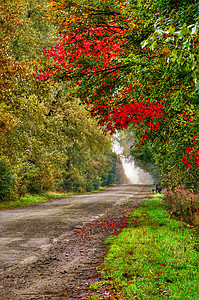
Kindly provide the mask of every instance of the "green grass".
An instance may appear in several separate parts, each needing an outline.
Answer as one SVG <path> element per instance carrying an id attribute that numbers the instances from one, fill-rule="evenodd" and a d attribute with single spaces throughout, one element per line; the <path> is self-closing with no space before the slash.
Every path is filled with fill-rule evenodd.
<path id="1" fill-rule="evenodd" d="M 49 201 L 57 198 L 61 198 L 66 197 L 72 195 L 68 193 L 57 193 L 51 192 L 53 193 L 49 193 L 42 195 L 27 195 L 16 200 L 10 201 L 4 201 L 0 202 L 0 210 L 3 209 L 12 208 L 17 207 L 30 205 L 40 203 Z"/>
<path id="2" fill-rule="evenodd" d="M 110 245 L 104 262 L 100 267 L 100 271 L 102 279 L 102 286 L 106 285 L 106 291 L 114 291 L 111 299 L 138 299 L 142 300 L 149 299 L 153 300 L 157 299 L 194 300 L 198 299 L 198 290 L 199 282 L 198 277 L 199 273 L 198 264 L 198 243 L 196 231 L 188 225 L 184 223 L 171 218 L 169 213 L 165 210 L 162 198 L 159 197 L 146 201 L 137 209 L 131 215 L 128 228 L 124 228 L 120 234 L 116 236 L 111 236 L 105 241 Z M 102 292 L 98 299 L 105 299 Z"/>
<path id="3" fill-rule="evenodd" d="M 42 195 L 27 195 L 16 200 L 8 201 L 9 200 L 1 201 L 0 204 L 0 210 L 12 208 L 14 208 L 41 203 L 46 202 L 51 200 L 63 198 L 72 196 L 77 195 L 84 194 L 88 194 L 100 192 L 106 189 L 107 187 L 105 188 L 99 188 L 99 190 L 96 190 L 91 192 L 77 193 L 73 192 L 67 193 L 58 193 L 54 192 L 46 193 Z"/>

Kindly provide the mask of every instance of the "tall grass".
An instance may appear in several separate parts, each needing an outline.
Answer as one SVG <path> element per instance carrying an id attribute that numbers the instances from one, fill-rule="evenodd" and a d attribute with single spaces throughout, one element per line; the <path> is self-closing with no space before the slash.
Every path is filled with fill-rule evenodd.
<path id="1" fill-rule="evenodd" d="M 173 190 L 169 189 L 165 189 L 164 192 L 164 197 L 167 208 L 170 212 L 172 214 L 193 225 L 199 225 L 199 195 L 188 190 L 187 190 L 182 186 L 178 186 Z"/>

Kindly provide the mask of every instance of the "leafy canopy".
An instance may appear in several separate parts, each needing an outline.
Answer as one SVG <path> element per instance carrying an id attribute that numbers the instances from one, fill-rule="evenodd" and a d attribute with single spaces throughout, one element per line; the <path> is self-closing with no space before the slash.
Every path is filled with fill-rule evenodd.
<path id="1" fill-rule="evenodd" d="M 76 86 L 75 90 L 80 99 L 87 104 L 92 114 L 97 117 L 101 126 L 112 133 L 119 129 L 128 128 L 129 124 L 133 124 L 137 139 L 136 147 L 140 147 L 147 142 L 161 150 L 162 156 L 167 157 L 167 152 L 171 153 L 167 168 L 185 172 L 191 182 L 197 174 L 199 164 L 198 135 L 198 11 L 197 1 L 191 1 L 185 0 L 178 2 L 170 0 L 142 1 L 98 1 L 94 0 L 86 1 L 53 0 L 47 14 L 47 18 L 57 26 L 58 40 L 50 49 L 44 49 L 44 54 L 51 59 L 52 66 L 35 75 L 36 79 L 53 81 L 58 80 L 70 82 L 71 86 Z"/>

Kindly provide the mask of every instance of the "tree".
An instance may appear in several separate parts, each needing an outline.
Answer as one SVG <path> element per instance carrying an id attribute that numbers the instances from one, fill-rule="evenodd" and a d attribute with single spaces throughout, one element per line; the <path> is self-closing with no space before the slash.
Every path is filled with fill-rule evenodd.
<path id="1" fill-rule="evenodd" d="M 197 1 L 190 1 L 184 0 L 179 3 L 167 0 L 145 1 L 98 1 L 94 0 L 86 1 L 62 1 L 57 0 L 51 1 L 51 6 L 48 12 L 48 17 L 58 28 L 58 39 L 56 44 L 49 49 L 44 49 L 44 54 L 52 60 L 53 66 L 34 75 L 41 80 L 58 80 L 67 81 L 76 86 L 76 92 L 83 102 L 87 103 L 92 115 L 96 116 L 101 126 L 112 133 L 117 129 L 127 128 L 130 124 L 134 124 L 137 141 L 136 148 L 148 143 L 153 145 L 152 149 L 159 149 L 164 158 L 169 156 L 169 161 L 165 171 L 174 169 L 187 175 L 183 180 L 193 185 L 198 175 L 199 158 L 198 141 L 198 71 L 197 67 L 198 41 L 198 12 Z M 156 163 L 161 164 L 162 159 L 160 155 Z"/>
<path id="2" fill-rule="evenodd" d="M 2 68 L 0 68 L 0 87 L 1 91 L 0 114 L 0 137 L 1 141 L 0 160 L 5 158 L 16 177 L 15 186 L 18 182 L 18 192 L 26 191 L 36 193 L 52 189 L 61 189 L 64 185 L 70 190 L 74 189 L 85 190 L 92 181 L 106 173 L 111 167 L 110 161 L 103 152 L 110 151 L 110 139 L 104 136 L 94 121 L 86 110 L 84 105 L 80 105 L 79 100 L 72 97 L 73 89 L 68 84 L 37 81 L 32 75 L 37 69 L 45 66 L 45 59 L 42 60 L 43 54 L 41 47 L 50 47 L 55 40 L 54 27 L 49 21 L 44 18 L 44 10 L 48 5 L 48 1 L 44 0 L 12 1 L 6 0 L 2 3 L 0 20 L 2 48 L 0 50 Z M 7 177 L 6 168 L 2 168 L 4 173 Z"/>
<path id="3" fill-rule="evenodd" d="M 0 201 L 5 200 L 12 198 L 13 194 L 14 194 L 16 179 L 16 175 L 8 162 L 5 157 L 4 157 L 0 159 Z"/>

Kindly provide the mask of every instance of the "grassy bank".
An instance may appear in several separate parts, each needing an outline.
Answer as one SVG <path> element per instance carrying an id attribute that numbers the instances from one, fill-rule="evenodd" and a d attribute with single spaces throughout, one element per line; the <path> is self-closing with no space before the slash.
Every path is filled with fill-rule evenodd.
<path id="1" fill-rule="evenodd" d="M 90 192 L 79 193 L 75 192 L 65 193 L 59 193 L 53 192 L 47 193 L 40 195 L 27 195 L 16 200 L 8 201 L 9 200 L 1 201 L 0 204 L 0 210 L 12 208 L 23 207 L 23 206 L 32 205 L 34 204 L 46 202 L 51 200 L 63 198 L 81 194 L 88 194 L 100 192 L 106 189 L 107 187 L 105 188 L 101 188 L 98 190 L 97 190 Z"/>
<path id="2" fill-rule="evenodd" d="M 198 299 L 198 253 L 199 249 L 196 228 L 171 218 L 170 214 L 165 210 L 163 201 L 161 197 L 157 197 L 146 201 L 130 215 L 128 228 L 124 228 L 120 234 L 116 236 L 111 236 L 105 241 L 110 245 L 106 256 L 104 262 L 99 268 L 99 273 L 102 280 L 91 285 L 90 290 L 95 291 L 87 299 L 135 299 L 146 300 L 165 299 L 194 300 Z"/>

